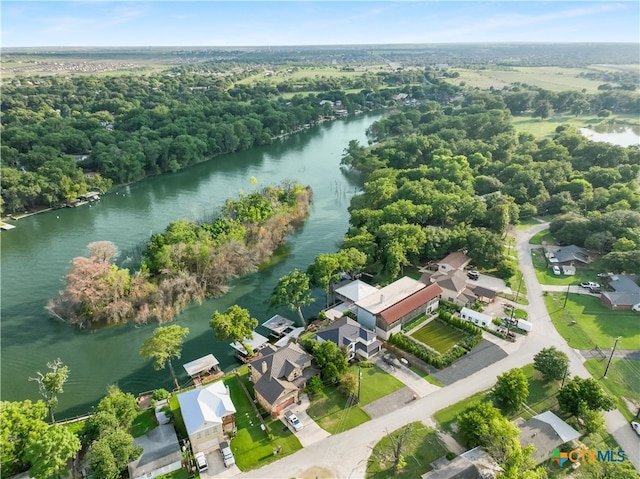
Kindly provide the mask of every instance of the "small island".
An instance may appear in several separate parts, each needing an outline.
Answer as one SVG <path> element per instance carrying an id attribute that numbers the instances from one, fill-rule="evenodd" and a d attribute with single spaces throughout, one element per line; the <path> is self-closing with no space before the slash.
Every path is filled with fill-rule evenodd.
<path id="1" fill-rule="evenodd" d="M 311 188 L 296 183 L 284 183 L 240 196 L 238 200 L 228 199 L 217 217 L 211 221 L 199 224 L 185 220 L 179 220 L 170 224 L 163 233 L 153 235 L 147 245 L 140 270 L 131 273 L 128 269 L 118 267 L 114 262 L 117 250 L 111 242 L 95 242 L 88 245 L 90 256 L 73 258 L 71 269 L 66 277 L 66 288 L 47 304 L 47 310 L 56 317 L 79 327 L 88 327 L 132 321 L 138 323 L 169 321 L 189 303 L 224 294 L 228 291 L 227 282 L 231 279 L 257 270 L 258 266 L 268 260 L 277 248 L 283 244 L 288 233 L 302 224 L 306 217 L 311 198 Z"/>

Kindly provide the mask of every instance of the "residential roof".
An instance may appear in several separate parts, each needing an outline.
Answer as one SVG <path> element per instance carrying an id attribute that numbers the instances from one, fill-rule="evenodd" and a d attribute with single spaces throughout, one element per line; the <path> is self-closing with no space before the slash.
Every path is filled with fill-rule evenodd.
<path id="1" fill-rule="evenodd" d="M 368 296 L 356 302 L 357 306 L 368 311 L 372 314 L 377 314 L 383 311 L 404 299 L 410 296 L 421 289 L 425 288 L 425 284 L 408 277 L 403 277 L 396 281 Z"/>
<path id="2" fill-rule="evenodd" d="M 478 319 L 482 319 L 489 323 L 492 321 L 493 317 L 489 315 L 464 307 L 460 310 L 460 315 L 466 315 L 466 316 Z"/>
<path id="3" fill-rule="evenodd" d="M 142 447 L 143 451 L 142 455 L 137 459 L 128 464 L 130 478 L 143 477 L 163 467 L 177 462 L 181 462 L 182 456 L 179 442 L 175 431 L 173 425 L 169 424 L 157 426 L 146 434 L 134 439 L 134 445 Z"/>
<path id="4" fill-rule="evenodd" d="M 341 287 L 336 289 L 335 292 L 353 302 L 356 302 L 378 291 L 378 289 L 362 281 L 358 280 L 354 280 Z"/>
<path id="5" fill-rule="evenodd" d="M 440 265 L 445 264 L 449 266 L 454 269 L 459 269 L 463 267 L 470 262 L 471 258 L 461 252 L 453 252 L 448 255 L 439 262 Z"/>
<path id="6" fill-rule="evenodd" d="M 304 351 L 296 343 L 289 343 L 284 347 L 274 351 L 273 347 L 268 347 L 263 350 L 263 357 L 253 362 L 252 366 L 261 376 L 255 384 L 254 389 L 267 401 L 272 404 L 285 392 L 297 389 L 296 385 L 285 378 L 296 368 L 301 368 L 311 361 L 312 357 Z M 266 373 L 262 372 L 265 364 L 266 366 Z"/>
<path id="7" fill-rule="evenodd" d="M 183 366 L 189 376 L 193 377 L 203 372 L 208 371 L 213 368 L 219 365 L 219 361 L 211 354 L 207 355 L 185 364 Z"/>
<path id="8" fill-rule="evenodd" d="M 557 260 L 560 263 L 575 261 L 579 261 L 583 263 L 588 263 L 589 257 L 587 250 L 581 247 L 574 245 L 569 245 L 562 247 L 553 253 L 553 255 Z"/>
<path id="9" fill-rule="evenodd" d="M 439 284 L 441 288 L 459 293 L 463 291 L 467 286 L 467 277 L 464 271 L 455 269 L 457 270 L 445 272 L 438 272 L 431 275 L 431 281 Z"/>
<path id="10" fill-rule="evenodd" d="M 536 416 L 520 425 L 520 431 L 519 440 L 523 447 L 533 443 L 535 450 L 532 456 L 537 464 L 549 458 L 554 448 L 566 443 L 579 437 L 580 433 L 574 429 L 553 413 L 550 410 Z"/>
<path id="11" fill-rule="evenodd" d="M 387 324 L 391 324 L 404 316 L 410 312 L 427 303 L 442 294 L 442 288 L 437 284 L 431 284 L 400 301 L 380 313 L 382 317 Z"/>
<path id="12" fill-rule="evenodd" d="M 254 331 L 251 339 L 245 337 L 245 340 L 254 351 L 259 350 L 265 346 L 268 342 L 268 338 L 265 337 L 258 333 Z M 239 342 L 235 342 L 230 344 L 230 346 L 240 352 L 241 354 L 246 355 L 248 354 L 243 345 Z"/>
<path id="13" fill-rule="evenodd" d="M 493 290 L 480 286 L 473 286 L 468 288 L 474 291 L 472 292 L 476 295 L 480 297 L 490 298 L 491 299 L 495 297 L 497 293 Z"/>
<path id="14" fill-rule="evenodd" d="M 222 381 L 217 381 L 205 387 L 201 387 L 179 394 L 178 397 L 181 411 L 188 434 L 192 434 L 201 430 L 207 429 L 212 426 L 222 424 L 222 418 L 235 413 L 236 409 L 232 401 L 228 390 Z"/>
<path id="15" fill-rule="evenodd" d="M 611 277 L 609 284 L 616 292 L 603 292 L 602 295 L 606 297 L 612 304 L 619 305 L 630 305 L 632 306 L 640 303 L 640 287 L 636 284 L 632 278 L 626 275 L 615 275 Z"/>
<path id="16" fill-rule="evenodd" d="M 372 350 L 381 345 L 376 338 L 376 334 L 362 327 L 359 323 L 348 317 L 342 317 L 326 328 L 315 335 L 317 337 L 327 341 L 331 341 L 341 347 L 346 346 L 352 343 L 357 343 L 357 348 L 365 351 Z M 366 347 L 361 341 L 367 343 L 372 342 Z"/>
<path id="17" fill-rule="evenodd" d="M 476 447 L 461 454 L 450 461 L 446 460 L 441 462 L 442 466 L 438 467 L 438 460 L 434 465 L 434 469 L 426 474 L 422 475 L 422 479 L 493 479 L 503 471 L 500 465 L 485 451 L 480 447 Z"/>

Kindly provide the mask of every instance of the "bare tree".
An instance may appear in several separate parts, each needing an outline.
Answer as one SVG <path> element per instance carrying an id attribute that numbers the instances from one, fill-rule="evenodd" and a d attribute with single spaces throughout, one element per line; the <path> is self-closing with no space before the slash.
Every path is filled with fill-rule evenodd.
<path id="1" fill-rule="evenodd" d="M 405 467 L 406 463 L 403 452 L 404 448 L 408 445 L 411 433 L 411 423 L 391 433 L 387 432 L 388 444 L 384 445 L 378 449 L 374 449 L 371 456 L 370 461 L 376 461 L 382 464 L 387 464 L 391 463 L 393 471 L 397 472 Z"/>
<path id="2" fill-rule="evenodd" d="M 43 397 L 49 412 L 52 423 L 55 422 L 53 411 L 58 403 L 58 394 L 63 392 L 63 388 L 68 378 L 69 372 L 68 366 L 64 365 L 59 357 L 54 361 L 48 362 L 47 367 L 51 370 L 43 374 L 39 370 L 36 377 L 29 377 L 29 381 L 37 381 L 40 393 Z"/>

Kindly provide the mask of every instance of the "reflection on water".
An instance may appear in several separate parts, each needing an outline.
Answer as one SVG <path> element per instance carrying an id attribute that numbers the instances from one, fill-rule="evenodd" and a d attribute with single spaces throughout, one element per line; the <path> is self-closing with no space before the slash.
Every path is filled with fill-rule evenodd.
<path id="1" fill-rule="evenodd" d="M 2 400 L 38 399 L 37 385 L 27 379 L 38 370 L 44 370 L 47 361 L 60 357 L 70 368 L 70 378 L 60 399 L 57 418 L 83 413 L 105 394 L 108 385 L 117 384 L 124 390 L 136 393 L 158 387 L 172 388 L 168 370 L 155 371 L 137 355 L 140 345 L 153 331 L 155 324 L 138 327 L 127 325 L 94 331 L 78 330 L 48 316 L 44 309 L 47 303 L 64 285 L 63 280 L 73 257 L 86 254 L 86 245 L 92 241 L 105 240 L 115 242 L 120 252 L 119 263 L 134 268 L 141 250 L 151 234 L 164 230 L 168 223 L 180 218 L 199 220 L 209 216 L 229 197 L 252 188 L 249 178 L 255 177 L 261 186 L 290 179 L 313 186 L 314 195 L 308 220 L 302 228 L 294 233 L 275 261 L 266 268 L 232 283 L 231 291 L 225 296 L 189 306 L 175 320 L 190 329 L 181 358 L 173 363 L 182 384 L 187 380 L 182 364 L 209 353 L 215 354 L 224 369 L 236 365 L 228 345 L 217 341 L 208 323 L 212 313 L 237 303 L 246 308 L 262 323 L 277 312 L 296 320 L 298 315 L 287 310 L 268 310 L 268 299 L 279 277 L 296 268 L 305 269 L 318 253 L 335 251 L 348 226 L 348 204 L 357 187 L 357 178 L 342 173 L 339 167 L 340 159 L 350 140 L 355 139 L 366 145 L 365 129 L 381 115 L 372 114 L 323 124 L 267 146 L 217 158 L 176 173 L 152 178 L 116 189 L 91 206 L 59 210 L 16 221 L 16 229 L 2 233 L 1 263 L 2 273 L 0 340 Z M 315 313 L 324 301 L 318 300 L 307 312 Z"/>
<path id="2" fill-rule="evenodd" d="M 580 133 L 592 141 L 609 143 L 625 147 L 636 145 L 640 145 L 640 126 L 622 125 L 604 125 L 600 124 L 587 128 L 579 128 Z"/>

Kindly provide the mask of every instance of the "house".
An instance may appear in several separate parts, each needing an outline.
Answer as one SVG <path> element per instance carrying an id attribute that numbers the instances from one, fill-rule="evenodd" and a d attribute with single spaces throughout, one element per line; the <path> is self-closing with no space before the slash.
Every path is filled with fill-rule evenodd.
<path id="1" fill-rule="evenodd" d="M 551 457 L 554 449 L 562 445 L 579 437 L 580 433 L 570 426 L 551 411 L 547 411 L 538 415 L 523 423 L 519 427 L 520 431 L 519 440 L 523 448 L 530 444 L 534 444 L 535 450 L 532 457 L 537 465 Z"/>
<path id="2" fill-rule="evenodd" d="M 142 455 L 137 459 L 128 464 L 129 475 L 130 479 L 153 479 L 156 477 L 167 474 L 180 469 L 182 464 L 182 455 L 180 445 L 175 431 L 173 425 L 169 424 L 157 426 L 146 434 L 134 439 L 134 445 L 142 448 Z"/>
<path id="3" fill-rule="evenodd" d="M 386 340 L 390 334 L 401 331 L 402 325 L 422 314 L 430 313 L 437 309 L 442 289 L 436 284 L 427 285 L 408 277 L 403 277 L 395 282 L 356 302 L 358 322 L 367 329 L 376 332 L 378 336 Z"/>
<path id="4" fill-rule="evenodd" d="M 236 409 L 231 399 L 229 391 L 222 381 L 218 381 L 211 384 L 182 393 L 177 396 L 189 439 L 194 453 L 211 451 L 219 447 L 219 443 L 225 439 L 225 434 L 236 430 L 235 416 Z"/>
<path id="5" fill-rule="evenodd" d="M 463 307 L 460 312 L 460 317 L 465 320 L 474 324 L 480 327 L 487 327 L 491 322 L 493 318 L 490 316 L 477 311 L 475 311 L 465 307 Z"/>
<path id="6" fill-rule="evenodd" d="M 600 299 L 602 304 L 613 310 L 629 310 L 640 311 L 640 288 L 631 276 L 619 274 L 621 275 L 611 275 L 609 278 L 609 286 L 615 291 L 601 293 Z"/>
<path id="7" fill-rule="evenodd" d="M 450 461 L 445 458 L 438 459 L 432 465 L 434 469 L 422 475 L 422 479 L 493 479 L 502 473 L 502 469 L 496 461 L 485 451 L 481 447 L 477 447 L 459 455 Z"/>
<path id="8" fill-rule="evenodd" d="M 577 262 L 584 264 L 588 264 L 591 260 L 587 250 L 581 247 L 574 245 L 567 245 L 553 250 L 553 248 L 547 248 L 547 257 L 550 263 L 554 265 L 568 265 L 573 266 Z"/>
<path id="9" fill-rule="evenodd" d="M 376 339 L 376 334 L 366 329 L 355 321 L 348 317 L 342 317 L 326 328 L 315 335 L 314 338 L 320 342 L 327 341 L 332 341 L 341 348 L 344 348 L 348 351 L 347 360 L 351 360 L 357 356 L 367 359 L 376 355 L 381 349 L 381 343 Z"/>
<path id="10" fill-rule="evenodd" d="M 334 298 L 342 303 L 331 307 L 341 314 L 338 315 L 334 315 L 336 319 L 342 316 L 343 311 L 356 311 L 355 303 L 378 291 L 378 289 L 358 279 L 342 285 L 334 290 Z"/>
<path id="11" fill-rule="evenodd" d="M 451 269 L 446 271 L 440 270 L 432 273 L 428 272 L 424 273 L 420 279 L 420 281 L 426 284 L 438 284 L 442 289 L 442 299 L 461 306 L 466 306 L 471 305 L 476 301 L 480 301 L 486 303 L 492 302 L 496 296 L 496 292 L 487 288 L 470 283 L 466 273 L 462 270 L 458 269 Z"/>
<path id="12" fill-rule="evenodd" d="M 455 270 L 462 270 L 471 262 L 471 258 L 461 252 L 453 252 L 448 255 L 439 262 L 438 263 L 438 270 L 444 272 Z"/>
<path id="13" fill-rule="evenodd" d="M 309 378 L 315 375 L 319 372 L 311 367 L 312 356 L 306 353 L 296 343 L 290 343 L 279 349 L 269 345 L 262 350 L 262 357 L 250 364 L 252 383 L 253 381 L 256 400 L 270 413 L 280 414 L 282 410 L 298 400 L 300 390 L 304 387 Z"/>

